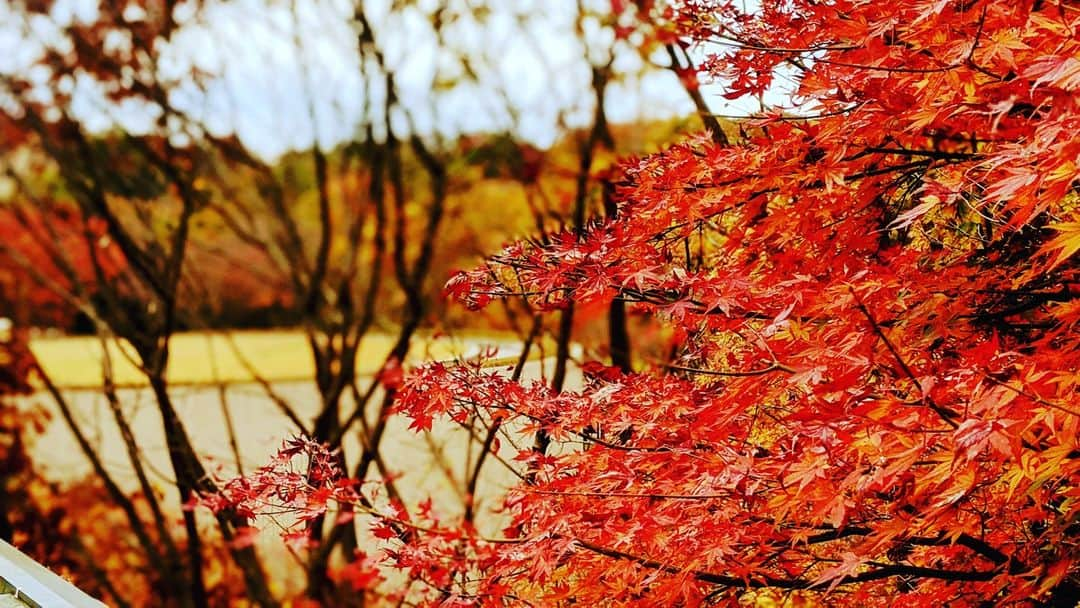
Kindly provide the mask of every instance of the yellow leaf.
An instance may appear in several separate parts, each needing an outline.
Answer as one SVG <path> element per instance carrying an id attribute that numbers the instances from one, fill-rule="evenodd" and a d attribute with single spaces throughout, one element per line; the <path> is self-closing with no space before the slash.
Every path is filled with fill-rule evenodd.
<path id="1" fill-rule="evenodd" d="M 1057 252 L 1047 271 L 1052 270 L 1067 260 L 1080 249 L 1080 222 L 1062 222 L 1048 226 L 1059 233 L 1043 247 L 1042 252 L 1047 253 Z"/>

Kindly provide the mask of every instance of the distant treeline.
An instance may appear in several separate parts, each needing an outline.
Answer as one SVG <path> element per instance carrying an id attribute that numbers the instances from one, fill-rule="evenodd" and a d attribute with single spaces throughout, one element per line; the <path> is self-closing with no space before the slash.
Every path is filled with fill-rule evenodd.
<path id="1" fill-rule="evenodd" d="M 299 325 L 305 316 L 292 288 L 290 261 L 282 247 L 306 248 L 319 241 L 320 192 L 332 217 L 344 218 L 371 201 L 371 167 L 383 161 L 369 156 L 380 152 L 354 144 L 325 153 L 319 166 L 309 151 L 287 154 L 264 168 L 270 173 L 262 176 L 240 149 L 226 141 L 185 151 L 200 205 L 191 218 L 175 321 L 177 329 L 222 328 L 268 328 Z M 77 334 L 94 332 L 93 306 L 79 306 L 64 294 L 83 292 L 90 302 L 107 297 L 136 325 L 147 315 L 147 298 L 137 290 L 123 288 L 134 269 L 99 218 L 82 215 L 56 163 L 31 153 L 21 160 L 37 177 L 0 190 L 0 232 L 9 236 L 0 256 L 0 316 L 12 318 L 21 326 L 50 327 Z M 441 286 L 456 269 L 469 267 L 516 235 L 552 231 L 568 221 L 578 170 L 578 151 L 586 132 L 570 132 L 548 149 L 540 149 L 501 134 L 464 137 L 442 155 L 447 176 L 446 215 L 438 230 L 425 298 L 427 317 L 448 324 L 477 322 L 476 318 L 447 309 L 440 296 Z M 168 250 L 154 241 L 175 238 L 168 217 L 176 207 L 174 187 L 131 148 L 130 141 L 120 136 L 98 138 L 91 145 L 118 170 L 102 176 L 117 217 L 143 248 Z M 617 157 L 656 151 L 696 126 L 696 118 L 613 126 L 617 152 L 594 160 L 593 173 L 605 171 Z M 407 232 L 414 229 L 429 180 L 414 149 L 402 147 L 400 167 Z M 350 256 L 358 240 L 374 239 L 374 218 L 331 241 L 328 256 Z M 399 293 L 375 301 L 376 323 L 398 324 L 403 304 Z M 356 283 L 370 283 L 373 264 L 370 259 L 354 268 Z M 268 209 L 290 218 L 289 226 L 275 225 Z M 386 263 L 379 281 L 394 281 L 392 264 Z M 96 288 L 102 280 L 120 288 L 105 291 Z M 484 324 L 505 325 L 505 320 L 488 318 Z M 60 243 L 56 252 L 44 242 Z M 589 203 L 599 208 L 598 195 Z"/>

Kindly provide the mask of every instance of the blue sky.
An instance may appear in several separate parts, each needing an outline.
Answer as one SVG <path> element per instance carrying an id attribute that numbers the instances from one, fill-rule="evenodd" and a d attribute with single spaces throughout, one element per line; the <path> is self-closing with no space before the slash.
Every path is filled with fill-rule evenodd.
<path id="1" fill-rule="evenodd" d="M 592 113 L 589 58 L 602 64 L 613 47 L 618 80 L 610 86 L 606 108 L 612 122 L 686 115 L 693 107 L 670 71 L 650 68 L 626 43 L 613 43 L 611 32 L 589 18 L 581 23 L 582 37 L 575 32 L 576 0 L 487 0 L 482 20 L 468 7 L 477 0 L 414 0 L 391 11 L 391 0 L 363 0 L 378 44 L 396 75 L 402 110 L 391 116 L 392 127 L 399 135 L 411 129 L 429 137 L 453 138 L 460 134 L 484 131 L 510 131 L 541 146 L 549 145 L 564 128 L 585 125 Z M 171 103 L 215 135 L 235 133 L 250 147 L 267 158 L 317 142 L 327 147 L 354 137 L 368 118 L 379 125 L 386 92 L 381 77 L 365 77 L 373 66 L 360 66 L 350 0 L 206 0 L 199 12 L 181 5 L 174 14 L 181 25 L 159 62 L 159 77 L 177 80 Z M 60 0 L 49 17 L 25 21 L 0 5 L 0 72 L 25 71 L 42 44 L 62 44 L 61 28 L 72 21 L 93 19 L 97 4 L 91 0 Z M 93 130 L 105 129 L 117 123 L 138 132 L 154 128 L 155 112 L 131 103 L 122 108 L 108 103 L 92 79 L 83 76 L 63 83 L 74 92 L 71 110 Z M 725 102 L 722 82 L 704 87 L 705 98 L 718 114 L 748 114 L 756 109 L 755 101 Z M 431 15 L 440 10 L 444 24 L 439 38 L 431 24 Z M 204 75 L 197 82 L 186 75 L 195 67 Z M 120 36 L 111 43 L 125 44 Z"/>

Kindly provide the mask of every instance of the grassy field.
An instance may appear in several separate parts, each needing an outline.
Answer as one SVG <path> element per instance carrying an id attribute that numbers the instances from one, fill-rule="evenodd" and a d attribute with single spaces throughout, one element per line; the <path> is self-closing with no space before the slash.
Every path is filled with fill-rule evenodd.
<path id="1" fill-rule="evenodd" d="M 175 334 L 170 344 L 169 382 L 174 385 L 195 385 L 251 382 L 255 380 L 250 370 L 255 369 L 264 380 L 275 382 L 308 380 L 313 377 L 313 363 L 305 335 L 297 330 L 215 333 L 196 332 Z M 106 351 L 97 337 L 45 337 L 32 340 L 31 348 L 41 365 L 57 385 L 66 388 L 90 389 L 101 387 L 103 363 L 107 360 L 112 365 L 114 382 L 120 386 L 143 386 L 145 381 L 136 364 L 137 358 L 128 344 L 111 341 Z M 503 344 L 501 355 L 513 351 L 514 337 L 503 335 L 462 340 L 434 339 L 419 336 L 414 339 L 411 361 L 450 359 L 475 352 L 476 345 L 484 343 Z M 378 370 L 393 345 L 394 335 L 372 334 L 364 337 L 357 363 L 358 374 L 369 375 Z"/>

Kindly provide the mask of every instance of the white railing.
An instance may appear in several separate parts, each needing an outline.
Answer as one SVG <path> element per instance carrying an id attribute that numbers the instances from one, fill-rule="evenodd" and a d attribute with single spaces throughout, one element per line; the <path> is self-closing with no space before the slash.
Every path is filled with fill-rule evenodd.
<path id="1" fill-rule="evenodd" d="M 14 598 L 30 608 L 106 608 L 105 604 L 91 597 L 70 583 L 19 551 L 8 543 L 0 540 L 0 606 L 9 606 L 2 601 Z"/>

